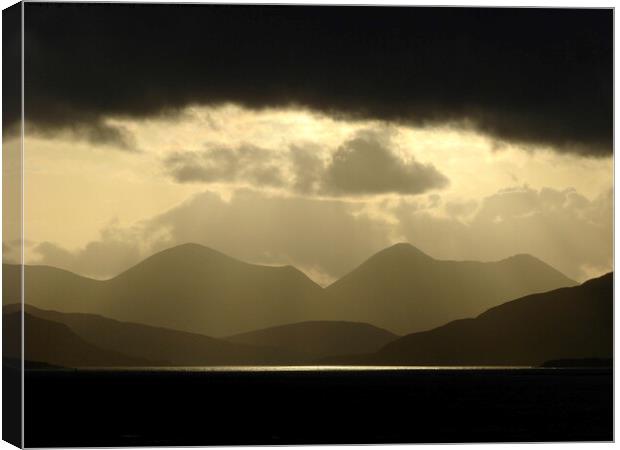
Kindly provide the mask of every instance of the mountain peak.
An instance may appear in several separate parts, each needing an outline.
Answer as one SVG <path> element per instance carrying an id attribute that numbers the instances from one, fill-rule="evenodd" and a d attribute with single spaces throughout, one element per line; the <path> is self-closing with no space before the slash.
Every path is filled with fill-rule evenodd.
<path id="1" fill-rule="evenodd" d="M 512 265 L 523 266 L 550 266 L 540 259 L 528 253 L 519 253 L 505 258 L 497 262 L 503 263 L 507 263 Z"/>
<path id="2" fill-rule="evenodd" d="M 547 267 L 555 271 L 557 270 L 537 257 L 531 254 L 527 253 L 518 253 L 498 261 L 500 263 L 506 263 L 515 266 L 519 266 L 526 267 L 524 266 L 535 267 Z"/>
<path id="3" fill-rule="evenodd" d="M 202 245 L 194 243 L 185 243 L 162 250 L 148 257 L 121 274 L 116 278 L 125 276 L 129 273 L 146 270 L 148 271 L 152 270 L 157 271 L 164 270 L 168 271 L 167 273 L 183 271 L 200 267 L 204 267 L 205 264 L 211 265 L 216 264 L 233 264 L 246 265 L 246 264 L 218 251 Z"/>
<path id="4" fill-rule="evenodd" d="M 207 255 L 209 254 L 227 256 L 218 251 L 200 244 L 194 243 L 183 243 L 163 250 L 156 254 L 172 254 L 170 253 L 179 254 L 203 254 Z"/>
<path id="5" fill-rule="evenodd" d="M 573 280 L 567 277 L 561 272 L 542 260 L 530 254 L 525 253 L 521 253 L 510 256 L 498 262 L 529 273 L 537 272 L 543 270 L 548 272 L 564 282 L 566 286 L 574 286 L 578 284 Z"/>
<path id="6" fill-rule="evenodd" d="M 376 256 L 381 255 L 392 255 L 405 256 L 412 257 L 410 256 L 422 257 L 432 259 L 431 257 L 416 247 L 411 244 L 407 242 L 399 242 L 377 253 Z"/>
<path id="7" fill-rule="evenodd" d="M 532 255 L 528 253 L 518 253 L 506 258 L 506 260 L 525 261 L 537 261 L 541 262 L 539 259 Z"/>
<path id="8" fill-rule="evenodd" d="M 391 272 L 395 269 L 400 269 L 409 270 L 413 267 L 430 262 L 434 261 L 434 259 L 412 245 L 405 242 L 401 242 L 386 248 L 376 253 L 347 275 L 334 283 L 332 286 L 339 284 L 345 280 L 360 273 L 374 274 Z"/>

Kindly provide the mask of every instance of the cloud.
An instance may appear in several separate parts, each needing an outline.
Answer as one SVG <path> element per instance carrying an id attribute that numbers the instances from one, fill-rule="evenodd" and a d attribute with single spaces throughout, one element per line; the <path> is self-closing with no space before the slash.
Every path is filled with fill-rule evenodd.
<path id="1" fill-rule="evenodd" d="M 477 208 L 477 201 L 470 199 L 469 200 L 455 201 L 450 201 L 445 204 L 444 208 L 446 212 L 450 217 L 457 218 L 466 218 L 472 214 Z"/>
<path id="2" fill-rule="evenodd" d="M 35 248 L 38 259 L 28 257 L 29 263 L 48 264 L 95 277 L 113 276 L 155 252 L 178 244 L 193 242 L 208 246 L 245 261 L 259 264 L 294 265 L 322 283 L 327 283 L 344 275 L 374 253 L 398 241 L 408 241 L 436 259 L 493 261 L 521 253 L 530 253 L 578 281 L 612 269 L 613 207 L 611 191 L 591 200 L 572 189 L 559 190 L 548 188 L 538 190 L 523 186 L 501 190 L 480 200 L 472 213 L 470 201 L 459 203 L 467 213 L 467 218 L 437 215 L 442 206 L 431 198 L 386 200 L 361 204 L 339 200 L 325 200 L 270 195 L 246 189 L 238 190 L 228 201 L 211 191 L 202 192 L 161 214 L 128 228 L 112 224 L 103 230 L 100 238 L 75 251 L 69 251 L 51 243 L 41 243 Z"/>
<path id="3" fill-rule="evenodd" d="M 429 164 L 425 165 L 412 160 L 406 163 L 390 151 L 388 142 L 375 133 L 359 133 L 358 135 L 341 146 L 334 154 L 331 162 L 326 171 L 323 188 L 327 193 L 348 194 L 382 194 L 386 193 L 419 194 L 431 189 L 446 187 L 448 179 Z"/>
<path id="4" fill-rule="evenodd" d="M 37 243 L 27 239 L 24 240 L 20 239 L 8 239 L 2 241 L 2 259 L 3 263 L 14 264 L 20 264 L 22 261 L 22 247 L 26 252 L 30 249 L 36 246 Z"/>
<path id="5" fill-rule="evenodd" d="M 264 186 L 282 186 L 285 182 L 283 174 L 277 163 L 277 157 L 268 151 L 252 145 L 243 145 L 235 149 L 213 149 L 201 152 L 178 152 L 166 158 L 164 162 L 169 174 L 178 182 L 184 183 L 191 182 L 232 182 L 239 181 Z"/>
<path id="6" fill-rule="evenodd" d="M 317 156 L 319 150 L 316 146 L 310 145 L 300 146 L 294 145 L 290 147 L 290 157 L 292 166 L 292 170 L 295 175 L 295 180 L 293 185 L 293 189 L 298 192 L 307 193 L 318 192 L 321 188 L 322 179 L 325 171 L 325 166 L 321 158 Z"/>
<path id="7" fill-rule="evenodd" d="M 69 124 L 53 122 L 54 123 L 39 122 L 29 123 L 27 126 L 28 132 L 38 136 L 51 137 L 60 134 L 64 134 L 68 135 L 73 139 L 82 140 L 95 145 L 104 146 L 117 150 L 138 152 L 136 145 L 135 138 L 131 132 L 122 126 L 113 126 L 98 120 L 90 122 L 86 121 L 80 121 L 79 119 L 74 123 Z"/>
<path id="8" fill-rule="evenodd" d="M 145 237 L 134 229 L 123 229 L 112 223 L 101 231 L 99 240 L 91 241 L 82 248 L 72 252 L 52 242 L 41 242 L 34 247 L 33 252 L 37 257 L 33 261 L 29 259 L 29 263 L 33 263 L 58 267 L 78 273 L 99 278 L 105 278 L 115 275 L 121 271 L 126 269 L 139 262 L 143 255 L 141 250 Z"/>
<path id="9" fill-rule="evenodd" d="M 40 129 L 61 129 L 71 126 L 101 126 L 109 116 L 148 117 L 178 111 L 189 105 L 234 103 L 252 108 L 302 106 L 341 118 L 369 118 L 418 125 L 453 124 L 476 128 L 502 141 L 551 146 L 559 151 L 594 156 L 611 156 L 613 131 L 613 13 L 611 9 L 345 7 L 182 5 L 64 4 L 26 4 L 25 53 L 29 56 L 25 82 L 27 120 Z M 19 108 L 6 107 L 7 125 L 19 120 Z M 7 91 L 6 105 L 17 105 L 18 89 Z M 63 33 L 59 33 L 57 23 L 63 23 Z"/>
<path id="10" fill-rule="evenodd" d="M 431 190 L 445 187 L 449 180 L 432 165 L 420 163 L 412 159 L 406 163 L 393 152 L 389 135 L 380 131 L 367 129 L 359 132 L 335 150 L 327 163 L 319 156 L 321 149 L 314 144 L 293 145 L 286 151 L 266 150 L 246 143 L 236 148 L 218 148 L 197 152 L 176 152 L 164 160 L 165 171 L 176 181 L 182 183 L 196 182 L 207 183 L 227 182 L 248 185 L 258 188 L 271 187 L 282 187 L 298 193 L 332 197 L 377 195 L 394 193 L 406 195 L 415 195 Z M 285 165 L 291 176 L 284 175 Z"/>
<path id="11" fill-rule="evenodd" d="M 19 264 L 21 260 L 21 247 L 19 242 L 15 242 L 13 241 L 9 242 L 3 241 L 2 246 L 2 259 L 3 263 Z"/>
<path id="12" fill-rule="evenodd" d="M 424 251 L 439 258 L 450 259 L 495 260 L 519 253 L 529 253 L 541 259 L 574 279 L 581 281 L 592 275 L 592 267 L 607 271 L 612 270 L 613 216 L 613 204 L 611 191 L 590 200 L 573 189 L 558 190 L 550 188 L 534 189 L 526 186 L 503 189 L 482 199 L 474 212 L 469 209 L 475 205 L 465 202 L 466 208 L 457 207 L 457 212 L 467 212 L 465 219 L 452 208 L 452 217 L 438 217 L 407 207 L 393 208 L 398 221 L 402 238 L 418 244 Z"/>
<path id="13" fill-rule="evenodd" d="M 137 151 L 134 137 L 129 131 L 122 127 L 118 126 L 113 126 L 103 123 L 97 122 L 95 123 L 86 125 L 72 130 L 74 136 L 85 140 L 91 143 L 98 145 L 110 146 L 116 149 L 130 151 Z"/>
<path id="14" fill-rule="evenodd" d="M 161 248 L 185 242 L 196 242 L 219 250 L 246 261 L 269 264 L 291 264 L 303 269 L 320 272 L 326 280 L 341 276 L 353 268 L 352 261 L 361 261 L 390 243 L 389 235 L 386 231 L 386 223 L 363 213 L 358 205 L 338 200 L 322 200 L 294 197 L 270 196 L 252 190 L 240 190 L 228 201 L 224 201 L 216 194 L 208 191 L 193 197 L 188 201 L 149 221 L 145 230 L 146 234 L 159 233 L 163 228 L 166 237 L 157 244 Z"/>
<path id="15" fill-rule="evenodd" d="M 238 190 L 229 201 L 224 201 L 218 194 L 208 191 L 195 195 L 185 202 L 130 229 L 122 229 L 112 225 L 103 230 L 100 238 L 75 251 L 69 251 L 49 242 L 40 243 L 35 249 L 36 257 L 28 259 L 32 263 L 51 265 L 99 278 L 106 278 L 117 274 L 154 252 L 173 246 L 189 242 L 199 243 L 252 263 L 281 265 L 290 264 L 307 271 L 324 283 L 343 275 L 352 268 L 354 261 L 361 261 L 391 243 L 385 229 L 385 223 L 360 212 L 359 206 L 336 200 L 318 200 L 272 196 L 249 190 Z"/>

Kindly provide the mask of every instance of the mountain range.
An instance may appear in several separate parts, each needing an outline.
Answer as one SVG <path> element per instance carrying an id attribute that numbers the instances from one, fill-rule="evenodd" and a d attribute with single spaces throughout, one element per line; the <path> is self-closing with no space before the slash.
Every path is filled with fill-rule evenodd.
<path id="1" fill-rule="evenodd" d="M 202 246 L 190 244 L 163 250 L 108 281 L 94 280 L 48 266 L 28 266 L 25 270 L 25 302 L 39 308 L 67 312 L 78 312 L 95 314 L 119 320 L 215 336 L 227 335 L 295 321 L 303 321 L 308 304 L 320 296 L 321 288 L 301 272 L 291 266 L 273 267 L 248 264 Z"/>
<path id="2" fill-rule="evenodd" d="M 24 342 L 25 360 L 29 362 L 45 363 L 63 367 L 99 366 L 115 367 L 156 365 L 145 358 L 139 357 L 133 357 L 114 351 L 100 348 L 85 341 L 67 326 L 60 323 L 39 318 L 24 312 Z M 10 335 L 21 334 L 21 312 L 12 312 L 5 309 L 3 313 L 3 333 Z M 17 360 L 21 359 L 21 341 L 16 339 L 3 339 L 3 358 Z"/>
<path id="3" fill-rule="evenodd" d="M 263 329 L 303 322 L 352 322 L 369 324 L 395 334 L 403 334 L 430 329 L 455 319 L 477 315 L 489 308 L 522 296 L 577 284 L 533 256 L 519 255 L 495 262 L 441 261 L 432 258 L 409 244 L 397 244 L 378 253 L 336 282 L 324 289 L 292 266 L 274 267 L 249 264 L 196 244 L 186 244 L 161 251 L 113 278 L 105 281 L 91 279 L 49 266 L 25 266 L 25 303 L 41 309 L 69 313 L 93 314 L 112 319 L 215 337 L 225 337 L 238 342 L 241 335 Z M 3 304 L 20 302 L 19 279 L 21 266 L 4 264 Z M 265 339 L 255 334 L 253 339 Z"/>
<path id="4" fill-rule="evenodd" d="M 62 366 L 67 364 L 67 360 L 54 353 L 44 354 L 45 349 L 54 349 L 58 352 L 69 355 L 82 355 L 81 349 L 88 347 L 90 351 L 89 358 L 78 357 L 70 362 L 69 366 L 137 366 L 184 366 L 269 365 L 287 363 L 304 364 L 310 356 L 297 352 L 263 346 L 259 347 L 234 343 L 197 334 L 127 322 L 122 322 L 91 314 L 75 313 L 65 313 L 43 310 L 26 304 L 25 313 L 26 346 L 28 359 Z M 6 323 L 17 325 L 20 305 L 4 305 L 3 311 Z M 318 354 L 311 356 L 315 359 L 328 355 Z M 120 360 L 116 355 L 122 355 L 126 360 Z"/>
<path id="5" fill-rule="evenodd" d="M 325 289 L 325 302 L 330 305 L 331 318 L 367 322 L 400 334 L 404 334 L 433 328 L 452 320 L 476 315 L 489 308 L 510 300 L 529 294 L 578 284 L 550 266 L 530 255 L 521 254 L 495 262 L 453 261 L 435 260 L 410 244 L 397 244 L 374 255 L 354 270 Z"/>
<path id="6" fill-rule="evenodd" d="M 344 353 L 357 354 L 375 351 L 399 336 L 366 324 L 343 322 L 305 322 L 267 329 L 222 339 L 175 330 L 119 321 L 91 314 L 58 312 L 45 310 L 26 305 L 24 312 L 25 320 L 27 360 L 61 366 L 211 366 L 254 365 L 296 365 L 313 364 L 326 357 Z M 4 325 L 6 332 L 18 333 L 21 307 L 18 303 L 3 306 Z M 19 358 L 21 348 L 6 348 L 4 354 L 11 358 Z"/>
<path id="7" fill-rule="evenodd" d="M 609 360 L 613 355 L 613 272 L 574 287 L 562 288 L 548 292 L 530 295 L 492 308 L 475 318 L 457 320 L 429 331 L 409 334 L 391 342 L 378 351 L 370 354 L 337 357 L 326 359 L 324 363 L 364 365 L 424 365 L 472 366 L 483 365 L 516 365 L 537 366 L 552 360 L 577 360 L 598 359 Z"/>
<path id="8" fill-rule="evenodd" d="M 386 330 L 364 323 L 337 321 L 310 321 L 273 327 L 227 337 L 227 341 L 256 346 L 278 348 L 301 355 L 307 355 L 307 361 L 317 361 L 325 357 L 346 354 L 361 354 L 377 351 L 388 343 L 398 338 L 398 336 Z"/>
<path id="9" fill-rule="evenodd" d="M 49 311 L 26 305 L 24 313 L 27 332 L 26 347 L 32 361 L 61 365 L 68 361 L 55 354 L 44 354 L 44 350 L 50 348 L 69 354 L 82 354 L 75 350 L 90 346 L 92 356 L 83 360 L 72 360 L 70 365 L 82 366 L 86 365 L 123 366 L 141 365 L 154 366 L 206 366 L 311 364 L 329 356 L 346 353 L 353 354 L 374 352 L 399 336 L 366 324 L 343 322 L 305 322 L 261 330 L 224 339 L 218 339 L 198 334 L 151 326 L 119 321 L 91 314 Z M 20 305 L 12 304 L 3 307 L 5 322 L 13 326 L 18 326 Z M 5 354 L 19 355 L 19 350 L 15 349 Z M 118 355 L 124 356 L 126 360 L 119 360 Z"/>
<path id="10" fill-rule="evenodd" d="M 48 311 L 25 305 L 25 357 L 32 367 L 43 364 L 70 367 L 95 366 L 174 366 L 289 365 L 352 365 L 519 366 L 600 364 L 610 364 L 613 352 L 613 273 L 575 286 L 527 296 L 490 309 L 475 318 L 457 320 L 429 331 L 414 333 L 400 337 L 368 324 L 347 322 L 305 322 L 274 327 L 219 339 L 192 333 L 119 321 L 90 314 Z M 6 305 L 3 309 L 4 332 L 20 334 L 21 305 Z M 21 347 L 9 344 L 20 340 L 4 339 L 3 350 L 5 358 L 19 359 Z"/>

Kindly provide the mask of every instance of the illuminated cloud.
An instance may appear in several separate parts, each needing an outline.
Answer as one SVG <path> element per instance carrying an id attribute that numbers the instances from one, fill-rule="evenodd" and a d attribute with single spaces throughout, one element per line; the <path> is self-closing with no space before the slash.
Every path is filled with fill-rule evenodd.
<path id="1" fill-rule="evenodd" d="M 49 242 L 42 242 L 33 247 L 33 253 L 38 255 L 38 263 L 62 268 L 82 274 L 103 278 L 114 275 L 138 262 L 141 256 L 141 241 L 143 237 L 130 230 L 121 229 L 113 224 L 101 230 L 100 239 L 87 243 L 84 247 L 74 251 L 70 251 L 59 245 Z"/>
<path id="2" fill-rule="evenodd" d="M 520 253 L 530 253 L 557 268 L 570 277 L 579 280 L 611 270 L 612 214 L 611 192 L 589 201 L 573 189 L 559 190 L 545 188 L 538 190 L 527 187 L 514 187 L 501 190 L 484 198 L 471 219 L 465 221 L 437 214 L 442 205 L 431 199 L 363 204 L 343 201 L 274 196 L 251 190 L 240 190 L 227 200 L 213 192 L 203 192 L 174 207 L 131 228 L 123 229 L 113 226 L 105 228 L 99 238 L 73 253 L 48 243 L 41 244 L 35 249 L 36 257 L 32 262 L 52 265 L 99 277 L 113 276 L 157 250 L 189 242 L 203 244 L 248 262 L 279 265 L 292 264 L 324 283 L 342 276 L 374 253 L 398 241 L 408 241 L 435 258 L 458 260 L 498 260 Z M 472 205 L 465 201 L 467 212 Z"/>
<path id="3" fill-rule="evenodd" d="M 446 203 L 444 208 L 446 212 L 450 217 L 457 218 L 466 218 L 472 214 L 476 210 L 478 205 L 476 200 L 468 200 L 464 201 L 454 200 Z"/>
<path id="4" fill-rule="evenodd" d="M 501 189 L 496 193 L 482 199 L 477 210 L 463 221 L 450 217 L 434 216 L 405 207 L 395 208 L 394 212 L 398 218 L 400 232 L 404 239 L 416 244 L 430 254 L 445 259 L 495 260 L 518 253 L 529 253 L 545 261 L 573 279 L 583 280 L 592 275 L 592 266 L 601 269 L 599 274 L 612 270 L 613 212 L 612 191 L 607 191 L 591 201 L 573 189 L 542 188 L 538 190 L 525 186 Z"/>
<path id="5" fill-rule="evenodd" d="M 245 144 L 233 149 L 217 148 L 199 152 L 176 152 L 165 159 L 164 164 L 169 175 L 176 181 L 182 183 L 198 182 L 207 183 L 228 182 L 249 185 L 259 189 L 267 187 L 285 187 L 292 191 L 308 194 L 337 197 L 342 196 L 359 196 L 389 194 L 415 195 L 448 186 L 448 179 L 431 164 L 423 164 L 414 160 L 404 161 L 391 150 L 393 144 L 385 133 L 367 129 L 359 132 L 334 150 L 326 164 L 320 156 L 320 148 L 316 145 L 301 146 L 293 145 L 286 151 L 270 151 L 251 145 Z M 292 180 L 288 181 L 283 171 L 282 166 L 287 166 L 292 175 Z"/>
<path id="6" fill-rule="evenodd" d="M 27 135 L 25 145 L 25 220 L 28 239 L 39 246 L 26 248 L 26 264 L 43 263 L 98 277 L 112 276 L 162 248 L 194 241 L 251 262 L 295 265 L 323 284 L 341 276 L 375 252 L 397 241 L 408 241 L 440 259 L 498 260 L 517 253 L 532 253 L 577 280 L 612 269 L 611 222 L 613 174 L 611 158 L 589 158 L 508 144 L 497 152 L 492 139 L 455 127 L 412 127 L 374 122 L 340 120 L 301 109 L 256 111 L 229 104 L 221 108 L 192 107 L 177 115 L 145 120 L 126 118 L 108 123 L 130 133 L 141 152 L 113 152 L 71 135 Z M 3 177 L 19 182 L 19 160 L 19 141 L 9 141 L 3 164 Z M 6 216 L 4 242 L 19 238 L 19 227 L 10 226 Z"/>
<path id="7" fill-rule="evenodd" d="M 197 195 L 164 213 L 143 222 L 136 228 L 122 230 L 117 227 L 106 227 L 98 240 L 89 243 L 79 250 L 72 252 L 50 243 L 39 244 L 34 250 L 31 262 L 52 265 L 92 276 L 105 278 L 114 275 L 136 263 L 152 252 L 183 243 L 193 242 L 202 244 L 249 262 L 280 265 L 291 264 L 303 269 L 307 268 L 326 281 L 352 268 L 351 262 L 363 259 L 391 243 L 382 222 L 359 213 L 359 206 L 336 200 L 316 200 L 268 196 L 251 190 L 240 190 L 228 201 L 224 201 L 217 193 L 207 191 Z M 145 248 L 143 254 L 139 253 L 141 247 Z"/>

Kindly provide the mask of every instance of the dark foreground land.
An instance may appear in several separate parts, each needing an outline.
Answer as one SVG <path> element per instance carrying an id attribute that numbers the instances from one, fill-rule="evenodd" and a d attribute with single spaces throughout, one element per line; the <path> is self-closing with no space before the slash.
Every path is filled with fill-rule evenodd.
<path id="1" fill-rule="evenodd" d="M 198 445 L 237 444 L 386 443 L 537 441 L 609 441 L 613 439 L 612 371 L 608 369 L 581 369 L 338 371 L 245 372 L 69 371 L 31 370 L 25 375 L 25 445 L 30 447 L 61 446 Z"/>

